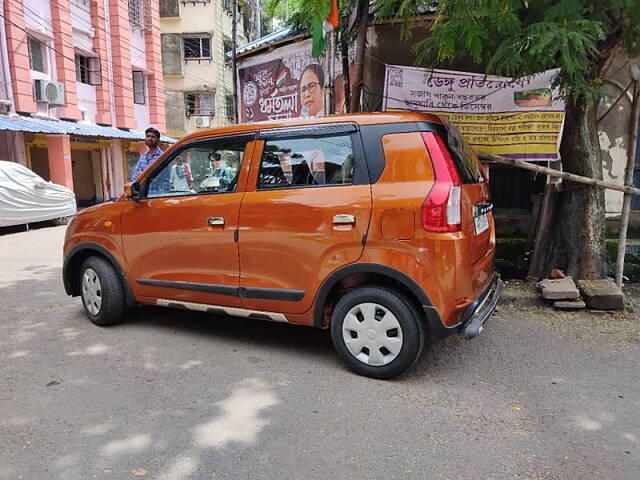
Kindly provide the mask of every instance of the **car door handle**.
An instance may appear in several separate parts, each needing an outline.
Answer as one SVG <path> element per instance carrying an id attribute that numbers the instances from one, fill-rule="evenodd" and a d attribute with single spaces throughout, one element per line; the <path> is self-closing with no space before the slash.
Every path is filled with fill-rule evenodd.
<path id="1" fill-rule="evenodd" d="M 223 217 L 211 217 L 207 218 L 207 224 L 211 226 L 223 226 L 225 225 L 225 221 Z"/>
<path id="2" fill-rule="evenodd" d="M 335 225 L 351 225 L 355 224 L 356 220 L 354 215 L 348 214 L 336 214 L 333 218 L 333 222 L 331 222 Z"/>

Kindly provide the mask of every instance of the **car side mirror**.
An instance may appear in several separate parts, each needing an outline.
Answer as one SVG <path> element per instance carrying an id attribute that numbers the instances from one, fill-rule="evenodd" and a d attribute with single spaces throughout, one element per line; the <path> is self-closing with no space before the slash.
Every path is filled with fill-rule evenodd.
<path id="1" fill-rule="evenodd" d="M 140 188 L 140 184 L 136 182 L 129 182 L 124 185 L 124 193 L 126 197 L 131 199 L 135 201 L 139 201 L 141 197 Z"/>

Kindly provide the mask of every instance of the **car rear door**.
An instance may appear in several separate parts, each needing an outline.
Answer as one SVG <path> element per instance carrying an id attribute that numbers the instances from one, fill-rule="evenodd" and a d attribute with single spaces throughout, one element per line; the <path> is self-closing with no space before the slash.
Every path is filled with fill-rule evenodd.
<path id="1" fill-rule="evenodd" d="M 316 293 L 324 279 L 334 270 L 358 260 L 362 253 L 371 215 L 371 191 L 359 132 L 354 124 L 342 124 L 264 131 L 260 132 L 245 196 L 241 205 L 239 238 L 240 260 L 240 286 L 245 308 L 286 313 L 301 313 L 311 308 Z"/>
<path id="2" fill-rule="evenodd" d="M 254 144 L 252 134 L 194 142 L 177 149 L 142 181 L 143 198 L 138 202 L 130 201 L 121 214 L 123 248 L 135 294 L 142 296 L 236 307 L 242 306 L 238 291 L 239 272 L 238 245 L 235 238 L 241 201 L 248 173 L 251 154 Z M 235 164 L 237 175 L 230 183 L 223 184 L 213 177 L 213 159 L 224 157 L 227 162 Z"/>

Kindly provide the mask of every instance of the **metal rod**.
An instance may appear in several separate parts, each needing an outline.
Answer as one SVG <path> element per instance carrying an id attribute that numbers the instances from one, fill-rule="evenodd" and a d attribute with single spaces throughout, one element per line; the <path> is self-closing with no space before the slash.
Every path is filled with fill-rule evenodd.
<path id="1" fill-rule="evenodd" d="M 238 124 L 238 100 L 237 77 L 237 60 L 236 56 L 237 40 L 237 0 L 233 0 L 232 27 L 232 59 L 233 81 L 233 89 L 234 111 L 234 123 Z"/>

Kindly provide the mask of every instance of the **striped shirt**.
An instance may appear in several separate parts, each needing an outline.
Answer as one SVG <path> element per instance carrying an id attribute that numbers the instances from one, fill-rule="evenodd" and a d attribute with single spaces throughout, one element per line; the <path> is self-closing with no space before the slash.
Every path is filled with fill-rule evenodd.
<path id="1" fill-rule="evenodd" d="M 164 152 L 158 147 L 153 151 L 148 151 L 145 153 L 141 154 L 131 174 L 130 181 L 135 181 L 139 174 L 143 171 L 152 163 Z"/>

